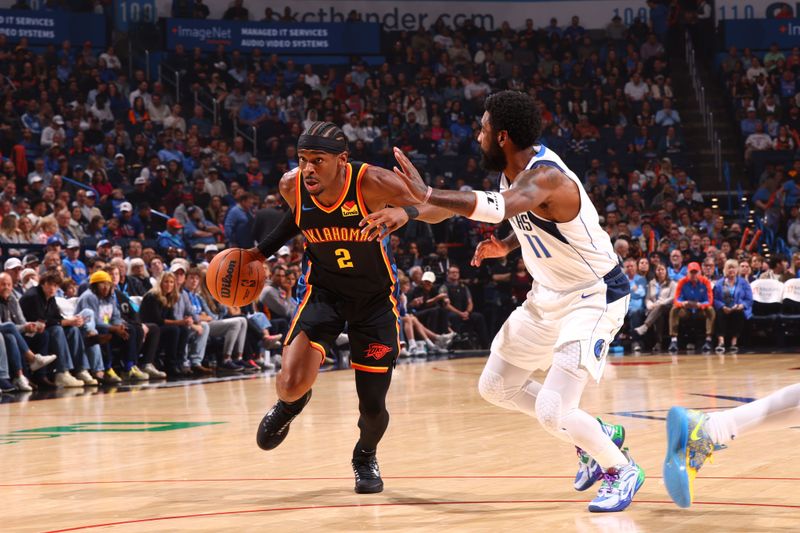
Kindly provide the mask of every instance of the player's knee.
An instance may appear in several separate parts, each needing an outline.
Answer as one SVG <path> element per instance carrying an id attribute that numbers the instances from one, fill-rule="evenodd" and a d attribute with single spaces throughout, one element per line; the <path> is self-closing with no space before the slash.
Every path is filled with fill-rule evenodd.
<path id="1" fill-rule="evenodd" d="M 549 432 L 558 432 L 561 428 L 561 397 L 558 392 L 548 389 L 542 389 L 537 396 L 535 406 L 535 410 L 537 418 L 542 426 Z"/>
<path id="2" fill-rule="evenodd" d="M 581 366 L 581 353 L 579 341 L 569 341 L 555 348 L 553 358 L 553 367 L 557 368 L 564 371 L 578 379 L 582 379 L 586 377 L 588 373 Z"/>
<path id="3" fill-rule="evenodd" d="M 490 370 L 484 369 L 479 379 L 478 386 L 479 393 L 483 399 L 492 404 L 500 406 L 506 400 L 504 382 L 503 377 L 499 374 Z"/>
<path id="4" fill-rule="evenodd" d="M 286 401 L 294 401 L 302 397 L 309 389 L 310 385 L 304 377 L 300 374 L 282 371 L 277 375 L 276 384 L 279 396 Z"/>

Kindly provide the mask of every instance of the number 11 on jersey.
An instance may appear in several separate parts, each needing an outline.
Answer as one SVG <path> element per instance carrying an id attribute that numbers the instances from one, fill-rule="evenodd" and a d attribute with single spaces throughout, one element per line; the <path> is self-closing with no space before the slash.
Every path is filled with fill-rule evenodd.
<path id="1" fill-rule="evenodd" d="M 543 254 L 546 259 L 552 257 L 550 253 L 544 245 L 540 238 L 537 236 L 526 235 L 525 236 L 537 258 L 541 258 Z M 536 243 L 533 243 L 535 239 Z"/>

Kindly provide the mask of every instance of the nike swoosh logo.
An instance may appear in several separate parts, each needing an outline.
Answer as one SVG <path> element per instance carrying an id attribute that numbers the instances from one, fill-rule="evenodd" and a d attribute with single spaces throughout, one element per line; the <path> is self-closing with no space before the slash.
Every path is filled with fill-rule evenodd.
<path id="1" fill-rule="evenodd" d="M 582 294 L 581 297 L 583 299 L 587 298 L 594 295 L 596 293 L 592 293 L 590 294 Z"/>
<path id="2" fill-rule="evenodd" d="M 306 206 L 301 206 L 302 211 L 310 211 L 315 209 L 315 207 L 313 206 L 308 207 Z"/>
<path id="3" fill-rule="evenodd" d="M 702 424 L 702 420 L 701 422 L 698 422 L 690 435 L 690 440 L 692 441 L 696 441 L 700 438 L 698 434 L 700 429 L 701 429 Z"/>

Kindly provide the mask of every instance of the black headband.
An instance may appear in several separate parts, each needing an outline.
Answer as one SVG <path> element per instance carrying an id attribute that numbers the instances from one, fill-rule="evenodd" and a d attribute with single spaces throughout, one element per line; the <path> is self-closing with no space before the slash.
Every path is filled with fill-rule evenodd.
<path id="1" fill-rule="evenodd" d="M 347 142 L 346 138 L 342 139 L 337 139 L 315 135 L 303 134 L 298 138 L 297 150 L 312 150 L 321 151 L 334 154 L 338 154 L 347 151 Z"/>

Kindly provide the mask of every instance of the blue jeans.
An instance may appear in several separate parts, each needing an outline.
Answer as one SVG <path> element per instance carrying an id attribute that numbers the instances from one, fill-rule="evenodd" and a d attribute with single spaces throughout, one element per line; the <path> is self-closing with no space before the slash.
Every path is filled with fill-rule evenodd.
<path id="1" fill-rule="evenodd" d="M 90 368 L 82 336 L 79 328 L 73 326 L 63 327 L 59 324 L 50 326 L 45 329 L 44 333 L 34 336 L 34 340 L 38 341 L 46 352 L 44 353 L 52 353 L 57 355 L 56 365 L 58 372 L 62 372 L 76 369 L 81 370 Z"/>
<path id="2" fill-rule="evenodd" d="M 101 345 L 95 344 L 85 348 L 90 362 L 92 371 L 102 371 L 111 368 L 111 363 L 109 359 L 108 363 L 104 361 Z M 82 333 L 88 335 L 98 333 L 95 316 L 93 310 L 86 308 L 76 314 L 84 319 L 84 323 L 80 329 Z"/>
<path id="3" fill-rule="evenodd" d="M 7 354 L 4 343 L 0 342 L 0 379 L 9 379 L 9 363 Z"/>
<path id="4" fill-rule="evenodd" d="M 15 324 L 11 322 L 0 323 L 0 332 L 5 342 L 0 344 L 4 344 L 5 351 L 7 352 L 10 365 L 12 371 L 16 372 L 23 369 L 22 358 L 22 354 L 29 352 L 29 346 Z"/>

